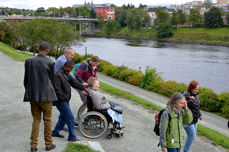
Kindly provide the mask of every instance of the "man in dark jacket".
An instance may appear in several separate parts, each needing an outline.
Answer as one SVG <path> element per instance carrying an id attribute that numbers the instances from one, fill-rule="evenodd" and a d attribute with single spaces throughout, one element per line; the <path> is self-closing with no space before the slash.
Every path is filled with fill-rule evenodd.
<path id="1" fill-rule="evenodd" d="M 31 111 L 33 119 L 32 129 L 31 136 L 31 140 L 30 144 L 31 148 L 31 152 L 33 152 L 37 151 L 38 137 L 39 133 L 39 129 L 41 118 L 42 112 L 43 114 L 44 126 L 44 136 L 46 148 L 47 151 L 51 150 L 55 148 L 55 146 L 52 141 L 51 131 L 52 127 L 51 128 L 52 121 L 51 123 L 52 111 L 52 102 L 58 99 L 57 98 L 54 88 L 51 83 L 51 82 L 53 78 L 54 62 L 47 57 L 45 56 L 48 54 L 49 50 L 49 44 L 46 42 L 41 42 L 39 46 L 39 54 L 35 57 L 30 58 L 25 61 L 25 69 L 24 82 L 25 92 L 24 99 L 25 103 L 26 101 L 30 102 L 31 107 Z"/>
<path id="2" fill-rule="evenodd" d="M 52 136 L 55 137 L 59 137 L 63 138 L 64 136 L 58 133 L 62 130 L 63 126 L 64 128 L 65 123 L 67 124 L 69 133 L 68 140 L 69 141 L 78 141 L 78 140 L 74 132 L 74 117 L 71 111 L 69 103 L 71 96 L 71 85 L 73 88 L 77 88 L 81 90 L 85 90 L 85 87 L 81 84 L 69 74 L 73 69 L 74 67 L 74 62 L 71 60 L 67 60 L 63 67 L 62 67 L 55 73 L 54 78 L 54 86 L 58 99 L 58 100 L 55 104 L 59 112 L 60 112 L 59 119 L 55 128 L 52 132 Z"/>

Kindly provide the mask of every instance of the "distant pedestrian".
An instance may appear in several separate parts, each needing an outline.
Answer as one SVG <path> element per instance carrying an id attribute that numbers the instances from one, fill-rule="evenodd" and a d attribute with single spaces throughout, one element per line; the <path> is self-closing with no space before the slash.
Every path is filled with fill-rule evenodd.
<path id="1" fill-rule="evenodd" d="M 67 124 L 69 133 L 68 140 L 69 141 L 77 141 L 80 139 L 77 139 L 76 135 L 74 132 L 74 117 L 71 111 L 69 102 L 71 98 L 71 86 L 85 91 L 85 87 L 81 84 L 69 74 L 73 69 L 74 67 L 74 62 L 71 60 L 67 60 L 64 65 L 64 66 L 59 69 L 55 74 L 54 79 L 54 86 L 58 99 L 58 101 L 54 103 L 60 113 L 59 117 L 58 122 L 55 128 L 52 132 L 52 136 L 55 137 L 59 137 L 63 138 L 64 136 L 59 133 L 61 131 L 65 124 Z"/>
<path id="2" fill-rule="evenodd" d="M 49 50 L 49 44 L 46 42 L 41 42 L 39 45 L 39 53 L 36 57 L 32 57 L 26 60 L 25 63 L 24 85 L 25 89 L 24 102 L 29 101 L 31 106 L 31 111 L 33 119 L 32 129 L 31 134 L 30 140 L 31 152 L 36 152 L 37 150 L 39 132 L 39 128 L 41 119 L 41 115 L 43 114 L 44 128 L 44 136 L 46 148 L 46 151 L 50 151 L 56 147 L 53 143 L 51 134 L 52 128 L 51 124 L 52 124 L 51 120 L 52 114 L 52 102 L 58 99 L 57 98 L 57 97 L 53 86 L 51 82 L 53 78 L 54 68 L 54 62 L 47 57 L 46 55 L 48 54 Z"/>
<path id="3" fill-rule="evenodd" d="M 183 145 L 183 123 L 188 124 L 192 122 L 192 114 L 187 105 L 187 101 L 186 101 L 184 96 L 180 93 L 174 93 L 171 97 L 167 104 L 167 108 L 164 111 L 161 117 L 160 126 L 160 143 L 162 152 L 166 152 L 166 148 L 168 152 L 180 152 L 180 149 Z"/>
<path id="4" fill-rule="evenodd" d="M 200 109 L 200 101 L 198 96 L 200 87 L 199 82 L 193 80 L 189 83 L 188 87 L 187 92 L 184 93 L 184 95 L 186 99 L 188 107 L 191 111 L 193 116 L 193 120 L 191 124 L 187 125 L 184 125 L 184 129 L 185 129 L 187 135 L 183 150 L 183 152 L 189 152 L 190 150 L 191 145 L 193 142 L 195 138 L 197 130 L 197 125 L 198 119 L 202 120 L 202 115 Z"/>
<path id="5" fill-rule="evenodd" d="M 228 120 L 227 126 L 229 129 L 229 122 Z"/>

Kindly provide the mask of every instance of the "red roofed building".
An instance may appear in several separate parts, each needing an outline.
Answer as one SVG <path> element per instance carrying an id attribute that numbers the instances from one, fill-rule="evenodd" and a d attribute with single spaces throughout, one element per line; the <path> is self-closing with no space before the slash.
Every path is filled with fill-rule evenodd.
<path id="1" fill-rule="evenodd" d="M 97 13 L 97 17 L 99 17 L 100 13 L 104 18 L 104 20 L 112 19 L 113 21 L 115 18 L 115 8 L 113 7 L 102 4 L 103 5 L 94 5 L 93 8 L 96 13 Z"/>

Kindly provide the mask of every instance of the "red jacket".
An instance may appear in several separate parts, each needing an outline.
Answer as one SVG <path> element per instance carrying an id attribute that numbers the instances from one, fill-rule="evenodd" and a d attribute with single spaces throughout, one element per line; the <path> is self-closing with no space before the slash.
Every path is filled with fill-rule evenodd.
<path id="1" fill-rule="evenodd" d="M 89 78 L 91 77 L 95 77 L 97 78 L 96 72 L 97 68 L 93 70 L 91 63 L 89 61 L 88 65 L 88 69 L 85 73 L 85 71 L 87 68 L 87 64 L 84 63 L 80 65 L 79 69 L 78 69 L 75 77 L 82 83 L 85 82 L 87 83 Z"/>

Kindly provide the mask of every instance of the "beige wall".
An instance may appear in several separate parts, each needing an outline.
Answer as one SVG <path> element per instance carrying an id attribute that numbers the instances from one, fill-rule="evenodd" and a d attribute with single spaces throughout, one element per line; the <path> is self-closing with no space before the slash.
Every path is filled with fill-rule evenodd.
<path id="1" fill-rule="evenodd" d="M 227 0 L 217 0 L 217 3 L 220 4 L 225 4 L 229 1 Z"/>

